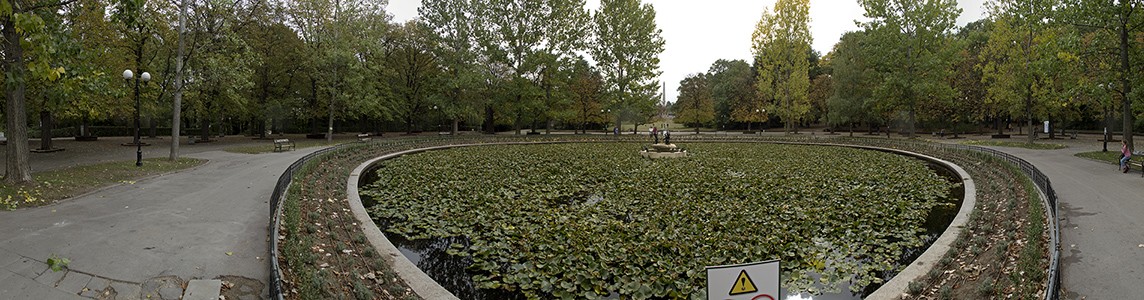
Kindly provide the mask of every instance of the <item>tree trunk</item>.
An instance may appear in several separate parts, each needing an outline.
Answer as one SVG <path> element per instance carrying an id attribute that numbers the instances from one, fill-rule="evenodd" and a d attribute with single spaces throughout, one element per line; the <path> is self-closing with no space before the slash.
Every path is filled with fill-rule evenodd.
<path id="1" fill-rule="evenodd" d="M 181 107 L 183 87 L 183 72 L 185 48 L 185 43 L 186 11 L 188 4 L 188 0 L 181 0 L 180 6 L 178 40 L 175 81 L 175 89 L 173 97 L 173 110 L 171 140 L 171 144 L 169 158 L 172 161 L 176 161 L 179 156 L 179 143 L 181 123 Z"/>
<path id="2" fill-rule="evenodd" d="M 1052 118 L 1050 116 L 1049 121 L 1049 139 L 1051 140 L 1055 138 L 1055 123 L 1054 123 Z"/>
<path id="3" fill-rule="evenodd" d="M 327 144 L 332 144 L 333 131 L 334 127 L 334 100 L 332 96 L 329 102 L 328 113 L 328 124 L 326 140 L 327 140 Z"/>
<path id="4" fill-rule="evenodd" d="M 1032 91 L 1031 86 L 1026 93 L 1025 108 L 1025 113 L 1027 121 L 1028 127 L 1031 129 L 1027 137 L 1027 142 L 1031 144 L 1035 142 L 1035 128 L 1033 124 L 1033 118 L 1031 114 L 1032 98 Z"/>
<path id="5" fill-rule="evenodd" d="M 1129 61 L 1129 43 L 1128 20 L 1128 12 L 1122 12 L 1119 36 L 1120 42 L 1120 56 L 1122 76 L 1121 77 L 1121 85 L 1123 88 L 1122 96 L 1123 132 L 1123 139 L 1127 145 L 1130 151 L 1134 151 L 1133 131 L 1134 117 L 1131 105 L 1132 86 L 1130 82 L 1132 68 Z M 1131 5 L 1126 1 L 1121 1 L 1125 5 Z"/>
<path id="6" fill-rule="evenodd" d="M 908 130 L 907 137 L 910 138 L 914 138 L 915 136 L 915 126 L 916 114 L 915 109 L 911 107 L 908 113 L 908 127 L 907 132 Z"/>
<path id="7" fill-rule="evenodd" d="M 485 134 L 495 134 L 495 121 L 494 108 L 490 105 L 486 105 L 485 110 Z"/>
<path id="8" fill-rule="evenodd" d="M 41 132 L 41 145 L 40 150 L 52 150 L 52 136 L 53 124 L 52 119 L 51 112 L 47 110 L 43 110 L 40 112 Z"/>
<path id="9" fill-rule="evenodd" d="M 16 31 L 14 23 L 9 17 L 0 21 L 0 25 L 4 38 L 4 57 L 9 84 L 6 85 L 6 91 L 7 99 L 5 108 L 6 126 L 9 132 L 6 159 L 4 182 L 10 185 L 24 184 L 32 182 L 29 160 L 29 151 L 25 103 L 25 84 L 24 74 L 26 69 L 21 44 L 22 38 Z"/>
<path id="10" fill-rule="evenodd" d="M 149 121 L 149 138 L 153 139 L 157 138 L 157 124 L 159 124 L 155 121 L 156 117 L 150 117 L 148 123 Z"/>
<path id="11" fill-rule="evenodd" d="M 458 134 L 459 124 L 459 118 L 454 117 L 452 120 L 452 122 L 451 135 L 455 135 L 454 136 Z"/>

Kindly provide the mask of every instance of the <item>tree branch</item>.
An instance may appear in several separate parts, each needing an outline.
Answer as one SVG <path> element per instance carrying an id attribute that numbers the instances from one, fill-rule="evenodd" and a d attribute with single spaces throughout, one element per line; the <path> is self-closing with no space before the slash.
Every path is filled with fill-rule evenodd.
<path id="1" fill-rule="evenodd" d="M 64 0 L 59 2 L 51 3 L 52 2 L 47 3 L 43 3 L 26 8 L 16 9 L 15 13 L 31 12 L 40 9 L 62 6 L 70 4 L 79 1 L 77 0 Z"/>

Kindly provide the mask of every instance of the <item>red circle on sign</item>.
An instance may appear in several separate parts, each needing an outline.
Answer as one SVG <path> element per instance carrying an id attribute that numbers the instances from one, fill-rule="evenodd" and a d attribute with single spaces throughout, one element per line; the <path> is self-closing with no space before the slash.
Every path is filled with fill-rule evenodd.
<path id="1" fill-rule="evenodd" d="M 762 299 L 776 300 L 771 296 L 766 294 L 762 294 L 752 298 L 752 300 L 764 300 Z"/>

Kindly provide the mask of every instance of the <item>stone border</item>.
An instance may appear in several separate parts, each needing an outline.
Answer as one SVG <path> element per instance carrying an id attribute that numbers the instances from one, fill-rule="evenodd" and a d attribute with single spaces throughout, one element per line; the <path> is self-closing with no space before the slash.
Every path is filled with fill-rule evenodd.
<path id="1" fill-rule="evenodd" d="M 862 147 L 867 149 L 889 151 L 913 156 L 943 165 L 957 172 L 962 179 L 964 194 L 961 206 L 957 214 L 947 227 L 945 231 L 932 243 L 930 247 L 908 266 L 872 293 L 865 299 L 896 299 L 901 295 L 908 292 L 908 284 L 926 275 L 945 255 L 949 251 L 957 238 L 962 233 L 971 213 L 975 209 L 976 199 L 976 190 L 974 181 L 966 171 L 954 163 L 923 154 L 894 149 L 874 147 Z"/>
<path id="2" fill-rule="evenodd" d="M 390 264 L 397 275 L 419 296 L 424 299 L 460 300 L 458 298 L 431 278 L 408 259 L 387 239 L 368 214 L 361 200 L 358 190 L 358 182 L 363 172 L 376 162 L 408 154 L 433 150 L 451 148 L 457 146 L 436 146 L 427 148 L 422 148 L 397 152 L 374 158 L 361 164 L 352 171 L 347 181 L 346 188 L 348 202 L 353 214 L 371 246 L 379 252 Z"/>
<path id="3" fill-rule="evenodd" d="M 409 154 L 435 150 L 473 146 L 571 143 L 573 142 L 509 142 L 502 143 L 462 144 L 430 147 L 407 150 L 388 154 L 371 159 L 361 164 L 352 171 L 347 181 L 347 199 L 352 211 L 369 243 L 382 254 L 393 267 L 396 274 L 410 286 L 416 294 L 425 299 L 433 299 L 460 300 L 431 278 L 403 255 L 384 235 L 365 209 L 358 192 L 358 182 L 363 172 L 377 162 Z M 757 141 L 750 141 L 765 143 L 834 146 L 891 152 L 926 160 L 940 164 L 955 171 L 962 177 L 964 196 L 959 211 L 943 233 L 913 262 L 865 299 L 895 299 L 907 291 L 909 283 L 927 274 L 949 250 L 956 239 L 962 232 L 976 203 L 976 190 L 974 182 L 966 171 L 955 164 L 935 157 L 913 152 L 888 148 L 854 145 L 822 143 L 800 143 Z M 719 143 L 719 141 L 711 141 L 699 143 Z"/>

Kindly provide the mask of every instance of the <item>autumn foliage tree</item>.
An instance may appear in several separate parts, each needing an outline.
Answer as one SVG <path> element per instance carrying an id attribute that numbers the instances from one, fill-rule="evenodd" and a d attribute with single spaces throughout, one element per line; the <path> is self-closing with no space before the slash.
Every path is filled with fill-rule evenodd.
<path id="1" fill-rule="evenodd" d="M 759 66 L 757 88 L 763 98 L 772 101 L 771 109 L 781 118 L 785 125 L 785 131 L 789 133 L 796 131 L 798 123 L 810 110 L 808 91 L 810 84 L 808 75 L 809 63 L 807 56 L 810 51 L 811 36 L 809 30 L 809 0 L 778 0 L 775 5 L 773 14 L 769 11 L 765 11 L 754 32 L 752 51 Z"/>

